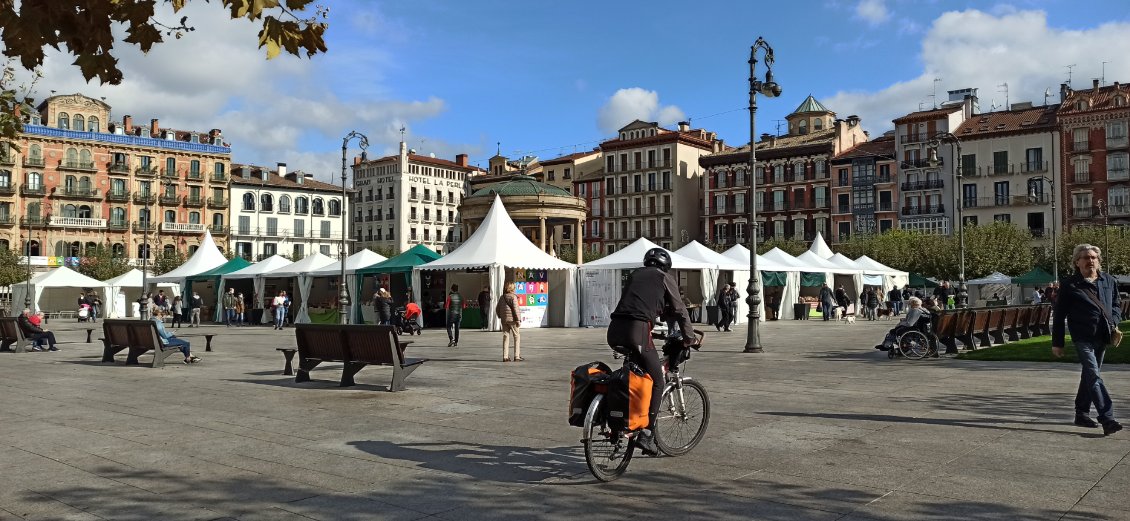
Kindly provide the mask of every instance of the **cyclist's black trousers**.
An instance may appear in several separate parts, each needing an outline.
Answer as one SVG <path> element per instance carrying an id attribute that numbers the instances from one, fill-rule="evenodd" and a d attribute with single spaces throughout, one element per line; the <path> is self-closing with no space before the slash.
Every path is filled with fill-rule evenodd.
<path id="1" fill-rule="evenodd" d="M 626 319 L 613 318 L 607 330 L 607 341 L 610 346 L 637 346 L 641 355 L 631 357 L 652 377 L 653 385 L 651 400 L 649 406 L 649 428 L 653 428 L 660 403 L 664 382 L 663 370 L 659 354 L 654 346 L 651 335 L 652 323 Z"/>

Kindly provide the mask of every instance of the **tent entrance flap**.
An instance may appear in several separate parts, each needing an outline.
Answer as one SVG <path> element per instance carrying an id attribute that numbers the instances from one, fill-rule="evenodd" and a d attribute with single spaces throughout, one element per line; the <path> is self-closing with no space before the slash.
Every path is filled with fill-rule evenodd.
<path id="1" fill-rule="evenodd" d="M 817 273 L 801 272 L 801 286 L 806 287 L 820 287 L 826 282 L 825 273 Z"/>
<path id="2" fill-rule="evenodd" d="M 762 284 L 763 286 L 772 287 L 782 287 L 786 285 L 786 272 L 763 271 L 761 272 Z"/>

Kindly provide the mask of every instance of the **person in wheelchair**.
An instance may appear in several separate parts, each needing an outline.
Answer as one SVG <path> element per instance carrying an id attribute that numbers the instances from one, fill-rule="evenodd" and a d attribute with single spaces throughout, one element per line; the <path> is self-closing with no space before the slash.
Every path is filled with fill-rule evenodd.
<path id="1" fill-rule="evenodd" d="M 906 314 L 898 323 L 895 327 L 888 331 L 882 343 L 874 348 L 883 351 L 889 351 L 895 344 L 900 336 L 909 331 L 915 330 L 922 331 L 929 326 L 931 319 L 930 313 L 923 309 L 923 305 L 922 300 L 917 297 L 911 297 L 909 300 L 909 308 Z"/>

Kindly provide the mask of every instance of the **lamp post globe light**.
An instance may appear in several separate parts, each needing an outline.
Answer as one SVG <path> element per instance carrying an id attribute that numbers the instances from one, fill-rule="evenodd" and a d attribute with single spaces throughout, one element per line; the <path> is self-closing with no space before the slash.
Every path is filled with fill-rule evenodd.
<path id="1" fill-rule="evenodd" d="M 340 261 L 341 265 L 339 283 L 339 297 L 340 323 L 344 325 L 350 323 L 349 310 L 349 297 L 346 285 L 346 259 L 348 230 L 347 223 L 347 214 L 345 201 L 347 200 L 347 174 L 346 165 L 348 145 L 351 140 L 356 139 L 362 151 L 362 160 L 365 160 L 365 152 L 369 144 L 367 136 L 356 131 L 352 131 L 343 139 L 342 150 L 342 165 L 341 170 L 342 192 L 342 199 L 339 209 L 341 220 L 341 234 Z"/>
<path id="2" fill-rule="evenodd" d="M 967 307 L 968 299 L 965 270 L 965 250 L 962 190 L 961 183 L 962 179 L 961 164 L 961 144 L 957 136 L 949 132 L 938 132 L 929 143 L 929 151 L 928 164 L 935 169 L 943 163 L 938 157 L 938 149 L 942 143 L 948 143 L 955 149 L 954 160 L 951 165 L 951 170 L 954 181 L 954 191 L 957 202 L 957 225 L 959 240 L 959 276 L 955 299 L 957 307 L 962 308 Z"/>
<path id="3" fill-rule="evenodd" d="M 1056 198 L 1055 183 L 1051 178 L 1044 176 L 1035 176 L 1029 180 L 1029 199 L 1034 203 L 1039 203 L 1040 196 L 1042 196 L 1042 190 L 1037 190 L 1036 186 L 1045 181 L 1050 185 L 1051 219 L 1052 252 L 1053 264 L 1053 281 L 1059 281 L 1058 262 L 1058 249 L 1056 219 Z"/>
<path id="4" fill-rule="evenodd" d="M 780 96 L 782 89 L 773 79 L 772 68 L 774 61 L 773 48 L 760 36 L 751 47 L 749 63 L 749 101 L 750 149 L 748 178 L 750 179 L 749 202 L 750 213 L 747 233 L 750 253 L 750 276 L 747 288 L 748 319 L 747 338 L 743 353 L 763 353 L 759 331 L 760 321 L 759 306 L 761 302 L 757 266 L 757 238 L 758 234 L 756 194 L 756 145 L 755 116 L 757 108 L 756 99 L 758 93 L 770 98 Z M 755 68 L 757 61 L 757 53 L 760 48 L 764 53 L 763 59 L 767 69 L 764 81 L 757 79 Z"/>

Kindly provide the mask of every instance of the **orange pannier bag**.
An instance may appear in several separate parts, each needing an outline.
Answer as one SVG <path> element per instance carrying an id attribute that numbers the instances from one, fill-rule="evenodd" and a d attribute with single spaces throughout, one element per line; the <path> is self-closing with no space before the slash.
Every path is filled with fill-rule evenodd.
<path id="1" fill-rule="evenodd" d="M 648 414 L 653 388 L 653 379 L 642 367 L 634 363 L 626 364 L 628 376 L 627 380 L 628 388 L 628 430 L 634 430 L 646 428 L 649 422 Z"/>

